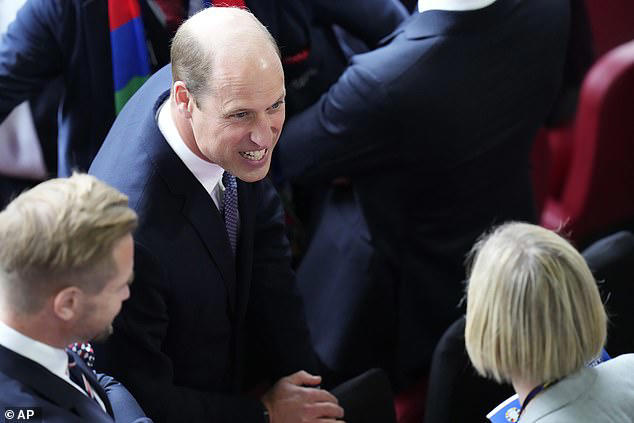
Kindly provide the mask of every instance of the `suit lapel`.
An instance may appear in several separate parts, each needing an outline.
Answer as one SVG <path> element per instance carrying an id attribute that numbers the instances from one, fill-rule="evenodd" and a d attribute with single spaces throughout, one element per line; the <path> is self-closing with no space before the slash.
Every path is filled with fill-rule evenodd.
<path id="1" fill-rule="evenodd" d="M 206 191 L 196 180 L 197 189 L 192 189 L 187 195 L 183 209 L 183 213 L 196 229 L 205 245 L 219 268 L 226 288 L 229 296 L 229 302 L 231 311 L 235 311 L 236 291 L 236 283 L 235 260 L 232 254 L 224 222 L 218 210 Z"/>
<path id="2" fill-rule="evenodd" d="M 254 232 L 255 218 L 254 213 L 255 207 L 253 204 L 253 184 L 243 182 L 238 179 L 238 197 L 240 213 L 240 229 L 238 246 L 236 255 L 238 274 L 237 294 L 238 302 L 236 308 L 236 314 L 239 316 L 243 315 L 246 309 L 248 294 L 252 277 L 252 271 Z"/>
<path id="3" fill-rule="evenodd" d="M 143 145 L 147 146 L 146 150 L 156 169 L 175 197 L 181 197 L 183 201 L 182 213 L 195 229 L 221 274 L 228 294 L 230 311 L 235 312 L 236 292 L 236 271 L 235 260 L 232 254 L 223 219 L 208 193 L 171 148 L 160 132 L 154 116 L 158 108 L 169 95 L 169 91 L 165 91 L 159 98 L 152 112 L 147 115 L 144 124 L 145 139 L 141 141 Z M 171 78 L 171 72 L 158 71 L 165 73 L 165 86 L 169 86 Z"/>
<path id="4" fill-rule="evenodd" d="M 87 379 L 91 386 L 97 393 L 103 402 L 107 412 L 110 416 L 114 416 L 113 410 L 111 404 L 109 400 L 106 392 L 100 384 L 95 375 L 95 374 L 85 363 L 77 354 L 67 349 L 67 353 L 71 354 L 76 364 L 81 370 Z"/>
<path id="5" fill-rule="evenodd" d="M 66 409 L 69 413 L 77 415 L 84 421 L 99 422 L 113 422 L 112 418 L 105 413 L 97 403 L 80 392 L 68 383 L 52 373 L 42 366 L 0 345 L 0 371 L 11 378 L 20 382 L 38 394 L 42 399 L 47 400 L 61 408 Z"/>

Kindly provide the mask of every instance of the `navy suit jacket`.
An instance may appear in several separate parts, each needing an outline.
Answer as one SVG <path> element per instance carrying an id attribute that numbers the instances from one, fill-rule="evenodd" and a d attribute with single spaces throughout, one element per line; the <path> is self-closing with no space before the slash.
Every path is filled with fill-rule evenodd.
<path id="1" fill-rule="evenodd" d="M 236 259 L 232 255 L 223 220 L 209 195 L 169 146 L 160 132 L 155 119 L 156 110 L 168 96 L 171 79 L 170 69 L 166 67 L 154 75 L 135 95 L 121 112 L 91 167 L 90 172 L 128 195 L 130 205 L 139 214 L 139 226 L 135 234 L 135 281 L 131 288 L 131 296 L 114 322 L 115 332 L 105 347 L 106 363 L 100 364 L 129 388 L 149 415 L 156 421 L 258 422 L 264 419 L 260 401 L 237 396 L 242 392 L 243 373 L 249 353 L 257 355 L 272 381 L 301 369 L 316 371 L 314 354 L 310 346 L 300 298 L 297 294 L 291 269 L 289 246 L 284 234 L 281 205 L 276 192 L 268 180 L 251 183 L 237 182 L 241 225 Z"/>
<path id="2" fill-rule="evenodd" d="M 113 83 L 107 8 L 107 2 L 96 0 L 67 0 L 63 1 L 29 0 L 18 13 L 16 19 L 9 27 L 0 45 L 0 120 L 4 119 L 16 105 L 40 93 L 48 83 L 59 76 L 63 76 L 65 89 L 61 100 L 53 98 L 49 101 L 61 101 L 59 112 L 58 169 L 59 176 L 68 176 L 74 168 L 87 169 L 114 119 L 114 104 Z"/>
<path id="3" fill-rule="evenodd" d="M 300 183 L 318 184 L 343 175 L 351 179 L 351 187 L 334 189 L 329 193 L 305 257 L 298 271 L 298 285 L 304 298 L 311 334 L 320 358 L 334 371 L 350 375 L 376 365 L 387 369 L 401 387 L 427 370 L 434 346 L 447 326 L 457 319 L 464 275 L 463 260 L 478 236 L 492 224 L 511 219 L 534 221 L 529 172 L 529 154 L 533 137 L 549 111 L 559 87 L 566 48 L 569 16 L 568 0 L 499 0 L 484 9 L 463 12 L 431 11 L 413 14 L 374 51 L 354 56 L 343 75 L 317 103 L 287 122 L 275 153 L 282 176 Z"/>
<path id="4" fill-rule="evenodd" d="M 108 378 L 109 386 L 104 390 L 98 379 L 76 354 L 72 353 L 77 364 L 81 367 L 82 371 L 103 401 L 107 411 L 106 414 L 97 403 L 40 365 L 0 345 L 0 405 L 2 409 L 14 407 L 39 407 L 40 411 L 41 422 L 46 423 L 93 422 L 98 423 L 115 422 L 113 416 L 117 416 L 116 422 L 153 423 L 150 419 L 143 417 L 142 412 L 134 400 L 125 389 Z M 117 404 L 114 408 L 109 398 L 113 395 L 117 398 Z M 125 414 L 128 407 L 132 410 L 133 414 Z"/>

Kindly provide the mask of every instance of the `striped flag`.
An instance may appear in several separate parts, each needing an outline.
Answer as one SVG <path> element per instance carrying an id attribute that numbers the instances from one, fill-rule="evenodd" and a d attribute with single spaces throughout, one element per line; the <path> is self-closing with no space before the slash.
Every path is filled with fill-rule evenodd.
<path id="1" fill-rule="evenodd" d="M 149 78 L 150 72 L 149 58 L 139 4 L 138 0 L 108 0 L 108 8 L 113 69 L 115 113 L 118 114 L 137 89 Z"/>

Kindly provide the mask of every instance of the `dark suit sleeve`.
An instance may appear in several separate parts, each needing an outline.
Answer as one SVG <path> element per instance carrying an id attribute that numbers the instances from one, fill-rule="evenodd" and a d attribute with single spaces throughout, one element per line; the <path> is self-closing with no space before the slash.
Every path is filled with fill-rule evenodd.
<path id="1" fill-rule="evenodd" d="M 48 82 L 63 73 L 63 68 L 65 61 L 65 53 L 60 46 L 73 44 L 76 35 L 70 34 L 68 28 L 74 27 L 70 21 L 74 18 L 72 2 L 68 1 L 30 0 L 19 10 L 15 20 L 8 28 L 0 44 L 0 114 L 0 122 L 18 105 L 41 91 Z"/>
<path id="2" fill-rule="evenodd" d="M 393 31 L 409 14 L 407 10 L 399 0 L 352 0 L 344 1 L 322 0 L 312 0 L 311 4 L 318 19 L 325 23 L 333 23 L 339 25 L 366 43 L 368 47 L 372 48 L 377 45 L 379 41 Z"/>
<path id="3" fill-rule="evenodd" d="M 99 383 L 105 390 L 113 410 L 115 422 L 120 423 L 152 423 L 152 420 L 146 417 L 145 414 L 135 399 L 126 388 L 112 377 L 105 374 L 98 374 L 97 377 Z"/>
<path id="4" fill-rule="evenodd" d="M 317 375 L 317 363 L 314 352 L 311 346 L 301 298 L 298 294 L 295 284 L 295 276 L 291 268 L 290 246 L 285 234 L 283 220 L 283 211 L 278 195 L 270 182 L 266 180 L 258 184 L 257 192 L 258 210 L 256 218 L 254 249 L 253 276 L 250 293 L 250 303 L 247 317 L 251 335 L 258 337 L 258 344 L 263 346 L 272 382 L 302 369 Z"/>
<path id="5" fill-rule="evenodd" d="M 278 144 L 275 160 L 282 179 L 299 180 L 307 182 L 318 180 L 328 181 L 335 177 L 346 176 L 362 171 L 375 170 L 377 166 L 389 165 L 396 149 L 387 148 L 390 142 L 394 142 L 397 137 L 381 137 L 381 129 L 387 126 L 398 127 L 396 122 L 391 122 L 391 112 L 388 99 L 382 84 L 371 72 L 357 65 L 350 66 L 327 93 L 323 95 L 317 103 L 291 119 L 286 124 Z"/>
<path id="6" fill-rule="evenodd" d="M 175 381 L 173 363 L 163 349 L 170 322 L 168 312 L 169 307 L 168 296 L 169 283 L 160 261 L 151 254 L 149 248 L 138 241 L 135 245 L 135 279 L 131 287 L 131 296 L 123 305 L 122 311 L 114 321 L 114 332 L 105 346 L 104 355 L 97 351 L 97 360 L 104 360 L 104 365 L 97 363 L 99 369 L 104 368 L 127 387 L 155 422 L 183 422 L 206 421 L 221 423 L 244 422 L 261 422 L 264 417 L 258 400 L 215 393 L 181 386 Z"/>

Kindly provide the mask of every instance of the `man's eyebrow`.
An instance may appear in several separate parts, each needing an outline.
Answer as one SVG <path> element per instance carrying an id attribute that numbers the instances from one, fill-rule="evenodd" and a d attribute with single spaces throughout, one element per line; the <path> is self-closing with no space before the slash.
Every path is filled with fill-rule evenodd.
<path id="1" fill-rule="evenodd" d="M 228 117 L 233 115 L 237 113 L 246 112 L 250 112 L 253 110 L 252 109 L 244 107 L 237 107 L 237 108 L 226 111 L 222 116 Z M 287 92 L 283 92 L 271 105 L 271 106 L 284 100 Z"/>
<path id="2" fill-rule="evenodd" d="M 279 102 L 284 100 L 286 95 L 286 94 L 284 91 L 280 96 L 273 104 L 275 104 Z"/>

